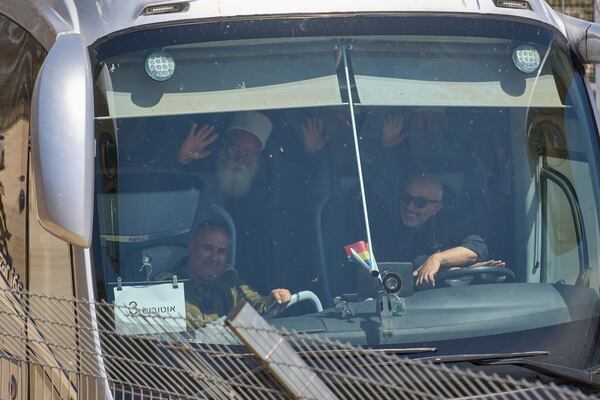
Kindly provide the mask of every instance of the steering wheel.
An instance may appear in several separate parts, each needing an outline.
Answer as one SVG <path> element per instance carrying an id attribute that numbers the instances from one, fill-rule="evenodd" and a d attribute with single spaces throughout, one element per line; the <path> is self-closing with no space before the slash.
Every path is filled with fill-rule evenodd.
<path id="1" fill-rule="evenodd" d="M 454 287 L 480 283 L 492 283 L 511 282 L 515 280 L 515 276 L 512 270 L 505 267 L 487 266 L 480 266 L 471 268 L 467 267 L 458 269 L 441 272 L 436 275 L 436 282 L 440 282 L 444 286 Z"/>
<path id="2" fill-rule="evenodd" d="M 275 302 L 262 314 L 267 318 L 273 318 L 277 316 L 292 306 L 300 302 L 305 301 L 311 302 L 313 304 L 314 308 L 317 313 L 323 311 L 322 303 L 318 297 L 314 292 L 306 290 L 307 291 L 302 291 L 292 294 L 291 299 L 288 303 L 284 304 L 279 304 Z"/>

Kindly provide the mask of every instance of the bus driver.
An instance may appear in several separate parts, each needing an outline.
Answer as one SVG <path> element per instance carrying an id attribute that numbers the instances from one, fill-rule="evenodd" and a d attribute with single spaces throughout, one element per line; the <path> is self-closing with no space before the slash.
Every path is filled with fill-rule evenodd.
<path id="1" fill-rule="evenodd" d="M 502 267 L 505 263 L 495 260 L 490 260 L 483 262 L 488 257 L 488 247 L 480 235 L 472 233 L 466 234 L 455 225 L 442 229 L 436 223 L 436 215 L 443 209 L 443 187 L 439 180 L 432 176 L 424 175 L 415 175 L 407 181 L 400 197 L 400 213 L 401 219 L 395 228 L 395 234 L 387 237 L 392 240 L 384 241 L 384 245 L 381 249 L 386 258 L 395 259 L 412 259 L 416 269 L 413 274 L 417 286 L 435 286 L 435 276 L 439 271 L 470 266 L 488 265 Z"/>

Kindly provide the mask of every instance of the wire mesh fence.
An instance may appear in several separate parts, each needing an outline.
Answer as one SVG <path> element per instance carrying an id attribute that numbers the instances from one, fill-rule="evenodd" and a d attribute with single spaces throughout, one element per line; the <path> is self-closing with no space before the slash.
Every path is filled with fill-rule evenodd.
<path id="1" fill-rule="evenodd" d="M 28 293 L 3 290 L 0 294 L 0 398 L 61 399 L 96 399 L 105 398 L 128 399 L 352 399 L 359 398 L 404 399 L 487 398 L 520 399 L 581 399 L 594 397 L 593 393 L 584 393 L 572 386 L 528 381 L 405 358 L 396 351 L 361 348 L 331 340 L 322 336 L 290 332 L 272 327 L 247 305 L 225 319 L 209 323 L 189 318 L 164 318 L 145 310 Z M 145 326 L 144 332 L 133 335 L 115 329 L 115 316 L 120 313 Z M 179 331 L 173 328 L 174 319 L 184 327 Z"/>

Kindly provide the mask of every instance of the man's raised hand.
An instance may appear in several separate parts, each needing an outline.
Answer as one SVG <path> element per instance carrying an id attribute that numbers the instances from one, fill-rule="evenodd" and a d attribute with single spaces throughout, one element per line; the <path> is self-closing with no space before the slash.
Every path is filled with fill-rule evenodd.
<path id="1" fill-rule="evenodd" d="M 395 114 L 389 115 L 384 118 L 383 129 L 381 139 L 382 144 L 384 148 L 389 148 L 398 145 L 404 141 L 408 135 L 404 128 L 404 120 L 402 116 Z"/>
<path id="2" fill-rule="evenodd" d="M 194 122 L 191 127 L 190 131 L 180 148 L 178 156 L 178 161 L 182 164 L 188 164 L 193 160 L 202 159 L 211 154 L 211 151 L 206 148 L 217 139 L 219 135 L 214 130 L 215 126 L 208 124 L 203 125 L 200 129 L 196 130 L 197 124 Z"/>
<path id="3" fill-rule="evenodd" d="M 326 145 L 327 139 L 324 135 L 323 123 L 322 119 L 314 117 L 308 117 L 305 123 L 300 124 L 303 134 L 305 149 L 307 153 L 314 153 L 322 149 Z"/>

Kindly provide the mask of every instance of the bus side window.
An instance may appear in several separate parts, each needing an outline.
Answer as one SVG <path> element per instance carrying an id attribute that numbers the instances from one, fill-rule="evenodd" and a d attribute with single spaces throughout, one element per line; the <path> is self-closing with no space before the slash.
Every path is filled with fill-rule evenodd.
<path id="1" fill-rule="evenodd" d="M 597 269 L 585 270 L 597 265 L 598 253 L 594 250 L 598 239 L 598 221 L 594 206 L 595 202 L 593 190 L 589 183 L 591 179 L 590 166 L 585 160 L 567 160 L 551 157 L 547 157 L 547 167 L 560 179 L 546 179 L 546 189 L 544 193 L 546 208 L 544 212 L 544 222 L 545 230 L 543 259 L 546 264 L 546 280 L 542 274 L 542 280 L 551 283 L 560 282 L 595 287 L 598 273 Z M 568 187 L 575 187 L 577 192 L 576 198 L 571 195 Z M 567 181 L 567 186 L 560 181 Z"/>
<path id="2" fill-rule="evenodd" d="M 10 288 L 19 289 L 27 275 L 27 238 L 28 160 L 28 147 L 31 101 L 36 76 L 44 56 L 44 49 L 35 39 L 19 26 L 4 16 L 0 15 L 0 75 L 0 253 L 2 260 L 10 268 L 1 268 Z"/>
<path id="3" fill-rule="evenodd" d="M 554 181 L 548 181 L 545 195 L 547 208 L 545 225 L 547 234 L 545 236 L 545 252 L 544 257 L 547 263 L 544 267 L 546 271 L 546 277 L 541 279 L 549 283 L 564 282 L 568 284 L 574 284 L 577 278 L 581 268 L 581 261 L 578 254 L 578 246 L 582 245 L 578 239 L 578 235 L 572 213 L 572 208 L 564 191 Z"/>

